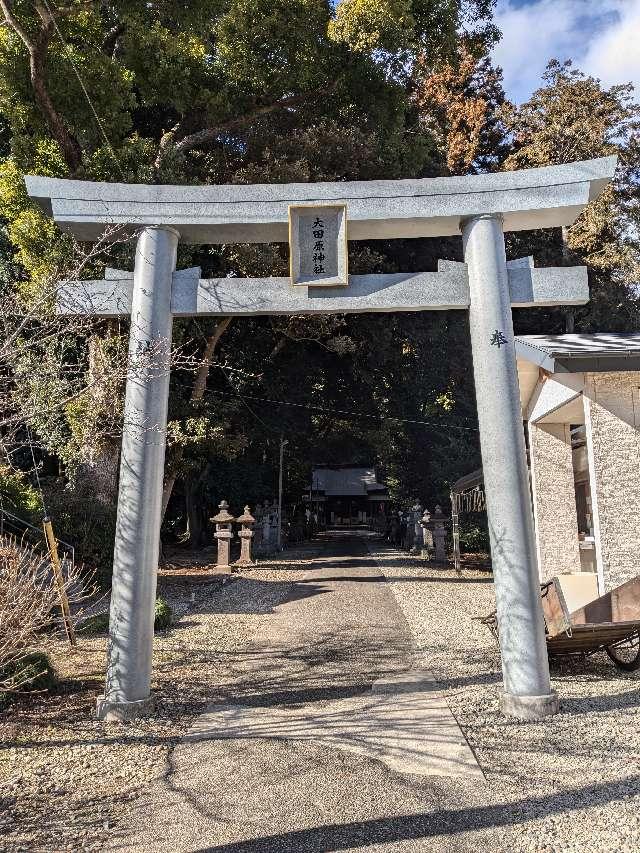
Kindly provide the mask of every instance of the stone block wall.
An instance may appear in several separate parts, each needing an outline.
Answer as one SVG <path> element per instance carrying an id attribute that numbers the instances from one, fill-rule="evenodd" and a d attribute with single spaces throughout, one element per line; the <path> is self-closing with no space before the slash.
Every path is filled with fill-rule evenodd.
<path id="1" fill-rule="evenodd" d="M 577 572 L 581 570 L 570 431 L 570 424 L 538 424 L 528 423 L 535 526 L 539 573 L 542 581 L 564 572 Z"/>
<path id="2" fill-rule="evenodd" d="M 590 466 L 592 501 L 598 568 L 605 590 L 609 590 L 640 573 L 640 372 L 616 372 L 587 374 L 585 386 L 585 411 L 587 446 Z"/>

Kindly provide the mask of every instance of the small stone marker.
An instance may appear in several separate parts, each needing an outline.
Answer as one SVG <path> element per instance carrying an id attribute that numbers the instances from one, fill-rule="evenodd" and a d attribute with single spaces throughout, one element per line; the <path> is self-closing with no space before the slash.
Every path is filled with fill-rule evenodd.
<path id="1" fill-rule="evenodd" d="M 292 284 L 298 286 L 347 286 L 348 281 L 347 213 L 345 204 L 335 205 L 289 206 L 290 271 Z"/>
<path id="2" fill-rule="evenodd" d="M 230 560 L 230 541 L 232 537 L 232 525 L 234 518 L 228 511 L 229 505 L 224 499 L 219 505 L 219 513 L 210 520 L 216 524 L 216 530 L 214 535 L 218 542 L 217 568 L 229 570 Z"/>
<path id="3" fill-rule="evenodd" d="M 236 565 L 241 566 L 249 565 L 252 563 L 251 554 L 251 543 L 253 535 L 253 527 L 255 523 L 255 518 L 251 515 L 249 506 L 246 504 L 243 514 L 235 520 L 241 525 L 241 529 L 238 534 L 241 541 L 241 551 L 240 558 L 236 561 Z"/>

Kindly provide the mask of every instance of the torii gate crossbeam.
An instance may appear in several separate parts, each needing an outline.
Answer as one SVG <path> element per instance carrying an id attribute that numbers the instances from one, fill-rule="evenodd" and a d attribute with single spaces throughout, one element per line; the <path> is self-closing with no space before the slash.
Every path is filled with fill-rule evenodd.
<path id="1" fill-rule="evenodd" d="M 498 174 L 417 180 L 275 185 L 181 187 L 94 183 L 26 176 L 27 191 L 63 229 L 83 240 L 98 240 L 108 226 L 119 225 L 138 236 L 134 272 L 108 271 L 104 281 L 63 283 L 57 307 L 61 312 L 111 316 L 132 313 L 110 619 L 109 655 L 105 694 L 97 703 L 101 719 L 128 719 L 149 709 L 155 599 L 169 382 L 169 356 L 173 316 L 247 314 L 468 309 L 504 682 L 503 709 L 508 715 L 539 720 L 557 710 L 557 695 L 551 690 L 540 601 L 531 502 L 520 408 L 511 306 L 582 304 L 588 300 L 585 269 L 535 270 L 530 259 L 506 262 L 504 231 L 571 225 L 589 201 L 598 196 L 615 173 L 615 158 Z M 330 203 L 347 204 L 349 240 L 463 235 L 465 264 L 441 263 L 437 273 L 349 277 L 349 287 L 291 287 L 287 278 L 201 280 L 197 270 L 175 272 L 178 242 L 209 243 L 286 241 L 289 205 Z"/>

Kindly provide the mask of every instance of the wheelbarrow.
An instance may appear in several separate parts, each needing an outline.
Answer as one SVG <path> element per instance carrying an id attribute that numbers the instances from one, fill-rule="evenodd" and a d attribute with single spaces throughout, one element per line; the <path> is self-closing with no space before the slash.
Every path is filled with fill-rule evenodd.
<path id="1" fill-rule="evenodd" d="M 618 668 L 625 671 L 633 671 L 640 668 L 640 576 L 630 580 L 602 596 L 597 597 L 597 579 L 595 574 L 584 572 L 557 576 L 541 585 L 541 601 L 545 624 L 547 649 L 550 657 L 574 655 L 589 656 L 603 649 Z M 498 637 L 497 619 L 495 611 L 480 620 Z"/>

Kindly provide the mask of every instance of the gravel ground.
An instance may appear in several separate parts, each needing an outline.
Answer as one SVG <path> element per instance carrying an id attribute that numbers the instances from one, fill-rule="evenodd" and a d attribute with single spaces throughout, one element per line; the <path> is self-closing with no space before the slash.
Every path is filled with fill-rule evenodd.
<path id="1" fill-rule="evenodd" d="M 381 549 L 374 553 L 409 624 L 425 666 L 430 668 L 444 687 L 450 704 L 487 777 L 486 804 L 475 812 L 478 822 L 503 827 L 495 836 L 495 851 L 543 851 L 547 853 L 636 853 L 640 848 L 640 674 L 620 673 L 603 653 L 588 659 L 552 663 L 552 684 L 560 696 L 561 713 L 540 723 L 523 723 L 503 718 L 499 712 L 500 664 L 497 646 L 486 628 L 471 617 L 484 615 L 494 608 L 493 587 L 490 576 L 477 571 L 464 571 L 460 577 L 451 569 L 435 567 L 397 552 Z"/>
<path id="2" fill-rule="evenodd" d="M 398 637 L 413 636 L 419 658 L 413 662 L 433 670 L 486 775 L 486 784 L 447 779 L 423 780 L 392 773 L 375 762 L 345 753 L 282 741 L 260 750 L 239 745 L 233 754 L 221 740 L 197 746 L 220 763 L 220 777 L 210 780 L 210 801 L 219 805 L 221 846 L 206 849 L 241 853 L 276 850 L 255 842 L 236 842 L 230 823 L 241 803 L 248 809 L 257 789 L 265 820 L 283 824 L 290 852 L 368 849 L 388 853 L 482 849 L 547 853 L 636 853 L 640 848 L 640 725 L 638 676 L 619 673 L 605 656 L 553 667 L 552 679 L 561 699 L 561 714 L 540 724 L 508 721 L 499 714 L 500 669 L 497 648 L 487 630 L 471 618 L 492 610 L 492 583 L 483 572 L 465 571 L 461 575 L 383 548 L 374 557 L 390 583 L 376 585 L 397 600 Z M 103 684 L 105 636 L 82 638 L 73 657 L 60 645 L 55 658 L 63 683 L 58 695 L 21 701 L 0 716 L 0 849 L 3 853 L 102 850 L 115 827 L 126 825 L 140 797 L 162 778 L 178 753 L 175 747 L 214 696 L 252 699 L 257 683 L 271 702 L 312 702 L 321 688 L 352 696 L 409 654 L 404 645 L 386 651 L 374 625 L 372 646 L 352 649 L 349 631 L 340 634 L 332 622 L 357 604 L 357 585 L 340 587 L 332 597 L 303 579 L 320 566 L 321 545 L 287 553 L 286 558 L 238 575 L 225 585 L 207 574 L 208 554 L 194 568 L 191 556 L 163 572 L 158 589 L 170 602 L 181 621 L 155 639 L 154 688 L 161 697 L 154 718 L 123 726 L 92 721 L 95 698 Z M 256 676 L 256 639 L 263 644 L 275 624 L 285 631 L 280 606 L 306 595 L 327 604 L 329 617 L 320 647 L 300 648 Z M 279 693 L 288 680 L 303 689 Z M 258 811 L 246 826 L 261 825 L 263 815 Z M 196 775 L 200 753 L 194 754 Z"/>
<path id="3" fill-rule="evenodd" d="M 215 728 L 205 741 L 193 729 L 172 752 L 166 775 L 152 786 L 115 833 L 109 850 L 125 853 L 300 853 L 367 850 L 373 853 L 468 853 L 489 846 L 491 832 L 477 811 L 485 781 L 463 777 L 420 776 L 388 769 L 382 762 L 298 737 L 296 723 L 266 737 L 216 737 Z M 242 652 L 229 661 L 237 677 L 231 689 L 219 694 L 213 689 L 211 711 L 231 703 L 236 719 L 247 709 L 281 709 L 299 716 L 333 712 L 342 701 L 368 694 L 375 681 L 415 671 L 415 648 L 409 627 L 382 573 L 369 554 L 362 538 L 335 536 L 323 544 L 319 557 L 305 566 L 286 565 L 260 568 L 242 580 L 245 595 L 277 603 L 272 613 L 254 623 L 255 631 Z M 472 808 L 460 811 L 460 802 Z"/>
<path id="4" fill-rule="evenodd" d="M 188 729 L 196 715 L 204 711 L 214 690 L 224 693 L 238 679 L 244 651 L 260 620 L 266 618 L 283 594 L 282 584 L 268 584 L 238 575 L 224 585 L 210 573 L 213 553 L 187 554 L 164 569 L 159 576 L 158 593 L 168 600 L 178 621 L 172 629 L 155 634 L 153 688 L 159 699 L 154 717 L 123 726 L 94 720 L 95 698 L 103 688 L 107 636 L 79 637 L 77 649 L 72 653 L 60 642 L 49 648 L 62 683 L 56 694 L 23 698 L 0 714 L 0 852 L 7 853 L 55 853 L 59 851 L 102 850 L 113 830 L 151 781 L 164 773 L 171 750 Z M 305 566 L 318 549 L 314 545 L 286 553 L 287 567 Z M 265 562 L 263 571 L 268 575 L 270 564 Z"/>

